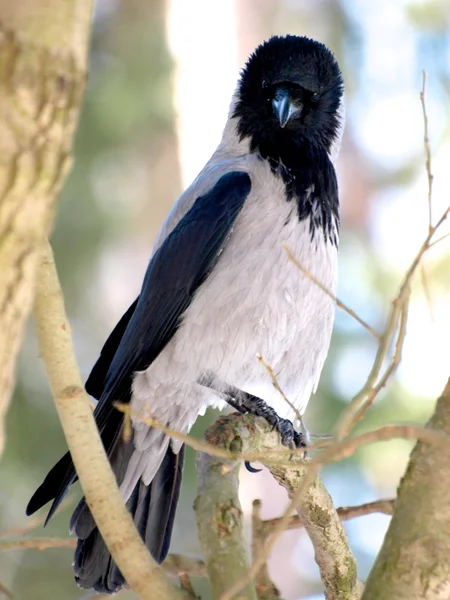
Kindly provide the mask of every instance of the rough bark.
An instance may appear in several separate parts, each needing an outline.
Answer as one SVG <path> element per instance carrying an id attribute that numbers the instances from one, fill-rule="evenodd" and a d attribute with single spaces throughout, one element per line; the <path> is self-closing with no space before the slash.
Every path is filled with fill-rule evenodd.
<path id="1" fill-rule="evenodd" d="M 296 508 L 314 547 L 315 559 L 319 567 L 325 591 L 326 600 L 360 600 L 364 586 L 357 580 L 357 566 L 356 561 L 349 547 L 348 540 L 331 497 L 320 479 L 316 477 L 313 481 L 297 499 Z M 286 488 L 289 496 L 292 500 L 307 475 L 307 464 L 297 464 L 291 468 L 271 466 L 270 471 L 281 485 Z"/>
<path id="2" fill-rule="evenodd" d="M 15 364 L 23 336 L 24 326 L 32 304 L 37 263 L 42 240 L 48 233 L 52 223 L 55 203 L 70 165 L 70 149 L 85 86 L 87 50 L 93 0 L 47 0 L 41 3 L 34 0 L 0 0 L 0 332 L 0 455 L 4 447 L 5 437 L 3 422 L 14 384 Z"/>
<path id="3" fill-rule="evenodd" d="M 383 597 L 392 600 L 420 599 L 429 600 L 442 600 L 450 598 L 450 472 L 447 459 L 440 446 L 418 442 L 411 455 L 407 471 L 401 482 L 393 516 L 382 547 L 367 582 L 363 600 L 378 600 Z M 435 412 L 429 421 L 427 427 L 450 435 L 450 379 L 438 401 Z"/>

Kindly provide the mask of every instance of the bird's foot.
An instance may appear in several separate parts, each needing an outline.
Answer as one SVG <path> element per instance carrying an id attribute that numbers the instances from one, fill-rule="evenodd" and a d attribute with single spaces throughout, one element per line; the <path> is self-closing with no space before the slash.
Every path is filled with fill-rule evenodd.
<path id="1" fill-rule="evenodd" d="M 291 421 L 287 419 L 279 417 L 275 410 L 271 407 L 262 399 L 242 391 L 233 389 L 233 394 L 228 395 L 227 400 L 228 404 L 242 414 L 252 414 L 265 419 L 273 429 L 278 431 L 280 435 L 282 444 L 291 449 L 306 447 L 305 439 L 307 439 L 303 432 L 296 431 Z M 244 463 L 248 471 L 252 473 L 259 472 L 261 469 L 255 469 L 248 460 Z"/>
<path id="2" fill-rule="evenodd" d="M 245 407 L 248 412 L 256 416 L 264 418 L 274 430 L 278 431 L 280 435 L 282 444 L 291 449 L 303 447 L 306 445 L 303 441 L 303 433 L 296 431 L 291 421 L 287 419 L 279 417 L 275 410 L 271 407 L 263 400 L 253 396 L 247 400 Z"/>

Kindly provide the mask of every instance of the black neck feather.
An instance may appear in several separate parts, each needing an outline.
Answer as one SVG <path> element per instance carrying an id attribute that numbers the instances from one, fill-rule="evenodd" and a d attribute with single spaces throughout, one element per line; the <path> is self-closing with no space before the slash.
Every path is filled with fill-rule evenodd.
<path id="1" fill-rule="evenodd" d="M 272 143 L 267 145 L 260 144 L 258 149 L 261 158 L 267 160 L 273 173 L 282 179 L 285 185 L 286 197 L 289 202 L 294 201 L 297 206 L 298 217 L 300 221 L 310 217 L 310 226 L 311 240 L 313 240 L 316 231 L 322 229 L 325 239 L 334 245 L 338 246 L 339 220 L 338 186 L 334 167 L 325 149 L 309 144 L 305 140 L 300 144 L 290 147 L 286 143 L 278 147 Z"/>

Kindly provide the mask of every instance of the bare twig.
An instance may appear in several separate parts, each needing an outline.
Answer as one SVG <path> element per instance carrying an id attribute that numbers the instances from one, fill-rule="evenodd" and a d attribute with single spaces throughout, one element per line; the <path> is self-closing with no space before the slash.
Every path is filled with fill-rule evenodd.
<path id="1" fill-rule="evenodd" d="M 397 367 L 396 359 L 401 353 L 406 325 L 407 311 L 398 300 L 394 300 L 392 304 L 391 310 L 386 327 L 379 344 L 372 368 L 366 381 L 361 390 L 354 397 L 340 416 L 335 427 L 335 435 L 337 439 L 341 439 L 347 435 L 352 427 L 359 421 L 376 399 L 378 393 L 382 386 L 386 384 L 388 379 L 393 373 Z M 396 347 L 397 349 L 397 357 L 394 357 L 385 371 L 384 375 L 380 377 L 380 373 L 394 336 L 397 330 L 398 321 L 402 313 L 404 313 L 402 335 L 398 334 Z M 406 291 L 410 288 L 405 288 L 405 297 Z"/>
<path id="2" fill-rule="evenodd" d="M 186 556 L 177 554 L 169 554 L 162 565 L 163 569 L 168 573 L 175 575 L 187 574 L 191 576 L 201 577 L 205 577 L 207 576 L 205 563 L 201 560 Z"/>
<path id="3" fill-rule="evenodd" d="M 450 206 L 444 211 L 435 225 L 432 224 L 432 196 L 433 176 L 431 172 L 431 157 L 428 134 L 428 120 L 426 111 L 425 96 L 426 73 L 423 72 L 423 87 L 420 95 L 424 119 L 424 142 L 426 159 L 425 164 L 428 181 L 428 192 L 429 220 L 428 233 L 405 274 L 398 293 L 392 304 L 391 309 L 384 332 L 381 338 L 373 367 L 366 383 L 358 394 L 354 397 L 340 417 L 335 428 L 335 436 L 341 440 L 351 429 L 353 425 L 359 421 L 373 403 L 381 389 L 396 370 L 401 353 L 405 335 L 408 312 L 408 303 L 411 282 L 424 255 L 432 244 L 434 235 L 450 214 Z M 398 326 L 399 328 L 396 344 L 396 350 L 393 358 L 385 372 L 380 378 L 381 369 L 395 335 Z"/>
<path id="4" fill-rule="evenodd" d="M 422 85 L 422 89 L 420 93 L 420 99 L 422 108 L 424 125 L 424 145 L 426 160 L 426 168 L 428 179 L 428 202 L 429 220 L 428 224 L 429 234 L 432 230 L 432 198 L 433 176 L 431 170 L 431 155 L 428 131 L 428 118 L 426 109 L 425 94 L 426 88 L 427 72 L 423 69 Z"/>
<path id="5" fill-rule="evenodd" d="M 290 261 L 294 263 L 304 275 L 316 285 L 329 297 L 336 303 L 336 305 L 354 319 L 374 337 L 378 341 L 380 341 L 380 335 L 365 321 L 360 317 L 350 308 L 340 300 L 325 286 L 308 270 L 303 266 L 293 254 L 287 245 L 283 243 L 283 247 L 287 254 Z"/>
<path id="6" fill-rule="evenodd" d="M 301 416 L 298 410 L 291 402 L 287 397 L 279 384 L 274 372 L 272 368 L 264 359 L 259 352 L 256 356 L 257 358 L 266 370 L 270 377 L 272 381 L 273 386 L 279 393 L 283 399 L 288 405 L 294 413 L 298 421 L 302 420 Z"/>
<path id="7" fill-rule="evenodd" d="M 14 597 L 11 591 L 5 586 L 0 582 L 0 595 L 3 595 L 10 600 L 14 600 Z"/>
<path id="8" fill-rule="evenodd" d="M 190 435 L 179 432 L 162 424 L 158 419 L 152 416 L 143 414 L 132 409 L 129 404 L 115 403 L 115 407 L 119 410 L 127 413 L 132 417 L 151 427 L 158 429 L 170 437 L 182 442 L 196 451 L 205 453 L 213 457 L 227 459 L 233 461 L 239 460 L 252 462 L 260 459 L 261 455 L 257 453 L 247 453 L 232 452 L 216 446 L 206 441 L 195 438 Z M 269 464 L 272 458 L 278 464 L 280 460 L 284 459 L 289 465 L 290 457 L 297 451 L 285 448 L 276 448 L 264 454 L 264 458 L 265 464 Z M 323 447 L 324 443 L 320 443 L 309 447 L 312 449 L 317 449 Z M 299 453 L 302 454 L 304 451 L 300 449 Z"/>
<path id="9" fill-rule="evenodd" d="M 312 464 L 317 463 L 327 464 L 334 462 L 350 457 L 361 447 L 373 443 L 384 441 L 388 441 L 398 438 L 413 440 L 419 440 L 434 446 L 440 446 L 448 452 L 450 449 L 450 436 L 443 433 L 420 426 L 410 425 L 387 425 L 382 427 L 342 441 L 336 442 L 326 448 L 312 460 Z"/>
<path id="10" fill-rule="evenodd" d="M 30 538 L 11 540 L 7 540 L 0 542 L 0 551 L 6 551 L 22 549 L 29 549 L 44 550 L 52 548 L 76 548 L 76 540 L 72 538 L 55 538 L 50 537 L 48 538 Z"/>
<path id="11" fill-rule="evenodd" d="M 202 452 L 214 457 L 221 458 L 231 461 L 261 461 L 267 466 L 275 465 L 289 468 L 292 464 L 292 457 L 302 457 L 305 449 L 288 449 L 280 447 L 265 448 L 263 452 L 241 452 L 234 449 L 229 450 L 175 431 L 161 424 L 158 420 L 151 417 L 144 417 L 128 408 L 128 405 L 121 405 L 119 410 L 130 410 L 130 415 L 139 419 L 150 426 L 154 426 L 173 438 L 181 441 L 195 450 Z M 353 452 L 363 445 L 396 438 L 417 439 L 446 446 L 450 443 L 450 439 L 420 426 L 408 425 L 388 425 L 353 438 L 349 438 L 344 441 L 337 441 L 332 438 L 307 446 L 310 451 L 319 450 L 323 452 L 315 457 L 310 465 L 316 462 L 320 463 L 333 462 L 338 459 L 332 458 L 333 450 L 339 453 L 341 448 L 354 447 Z M 240 415 L 234 413 L 223 419 L 235 418 L 239 419 Z M 258 419 L 264 424 L 265 419 Z M 221 422 L 220 418 L 217 423 Z M 377 385 L 381 386 L 381 382 Z"/>
<path id="12" fill-rule="evenodd" d="M 448 238 L 450 237 L 450 232 L 447 233 L 443 235 L 439 238 L 430 242 L 429 247 L 430 248 L 431 248 Z"/>
<path id="13" fill-rule="evenodd" d="M 395 373 L 401 361 L 402 350 L 406 334 L 406 329 L 409 305 L 409 296 L 405 296 L 404 303 L 400 315 L 400 319 L 393 357 L 382 375 L 378 377 L 378 382 L 372 387 L 367 389 L 360 411 L 356 411 L 351 423 L 352 426 L 356 424 L 362 420 L 364 416 L 373 404 L 378 395 Z M 378 363 L 381 369 L 381 362 Z M 381 359 L 383 357 L 381 353 Z"/>
<path id="14" fill-rule="evenodd" d="M 186 573 L 181 573 L 179 576 L 181 589 L 185 591 L 190 597 L 196 599 L 197 597 L 192 586 L 189 575 Z"/>
<path id="15" fill-rule="evenodd" d="M 0 552 L 27 549 L 34 549 L 42 551 L 47 549 L 56 548 L 75 548 L 77 541 L 73 538 L 62 538 L 51 537 L 47 538 L 29 538 L 0 541 Z M 201 560 L 177 554 L 169 554 L 162 565 L 165 572 L 172 575 L 179 575 L 185 573 L 193 576 L 202 577 L 206 577 L 206 570 L 204 562 Z"/>
<path id="16" fill-rule="evenodd" d="M 421 261 L 423 256 L 431 246 L 432 239 L 437 231 L 448 218 L 450 211 L 450 205 L 444 211 L 435 226 L 432 226 L 429 232 L 421 246 L 417 254 L 413 260 L 404 277 L 397 299 L 401 298 L 403 296 L 405 288 L 408 288 L 417 268 Z"/>
<path id="17" fill-rule="evenodd" d="M 143 414 L 133 410 L 129 404 L 119 403 L 115 403 L 115 408 L 151 427 L 158 429 L 168 436 L 185 444 L 198 452 L 203 452 L 215 457 L 229 459 L 235 459 L 236 455 L 206 442 L 174 430 L 162 424 L 157 418 L 152 416 L 149 414 Z M 245 458 L 245 460 L 251 460 L 246 458 Z"/>
<path id="18" fill-rule="evenodd" d="M 184 594 L 172 586 L 148 552 L 124 504 L 105 452 L 79 372 L 74 353 L 70 326 L 65 315 L 63 299 L 50 246 L 46 241 L 42 249 L 42 260 L 38 271 L 34 315 L 41 356 L 44 362 L 52 391 L 74 464 L 88 504 L 102 537 L 130 587 L 145 600 L 184 598 Z"/>
<path id="19" fill-rule="evenodd" d="M 363 516 L 378 513 L 389 515 L 392 515 L 394 506 L 395 499 L 388 499 L 386 500 L 380 500 L 356 506 L 342 507 L 336 509 L 341 521 L 346 521 Z M 273 518 L 262 522 L 262 533 L 264 537 L 271 534 L 272 530 L 279 523 L 279 518 Z M 304 526 L 303 522 L 299 516 L 295 515 L 290 518 L 286 529 L 287 530 L 302 529 Z"/>
<path id="20" fill-rule="evenodd" d="M 46 519 L 46 515 L 45 515 L 29 519 L 25 525 L 7 530 L 0 533 L 0 539 L 5 538 L 9 538 L 19 536 L 29 532 L 44 523 Z M 74 502 L 70 499 L 66 498 L 63 501 L 55 513 L 55 514 L 59 513 L 64 510 Z"/>

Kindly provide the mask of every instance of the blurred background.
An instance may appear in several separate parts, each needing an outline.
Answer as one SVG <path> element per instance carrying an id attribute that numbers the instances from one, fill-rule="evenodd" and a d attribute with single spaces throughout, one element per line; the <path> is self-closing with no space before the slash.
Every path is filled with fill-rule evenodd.
<path id="1" fill-rule="evenodd" d="M 52 239 L 83 376 L 87 376 L 109 332 L 138 293 L 155 234 L 172 203 L 194 177 L 218 144 L 240 68 L 254 47 L 273 33 L 292 33 L 318 38 L 333 50 L 343 70 L 346 86 L 346 129 L 338 166 L 342 212 L 339 296 L 377 329 L 381 329 L 403 273 L 426 235 L 428 223 L 427 188 L 423 147 L 423 121 L 419 96 L 423 68 L 428 71 L 427 100 L 434 176 L 433 214 L 436 221 L 450 200 L 450 5 L 448 1 L 363 0 L 97 0 L 92 38 L 89 83 L 75 146 L 75 166 L 64 189 Z M 396 378 L 369 413 L 360 430 L 392 422 L 425 422 L 450 372 L 450 241 L 448 237 L 430 250 L 415 284 L 403 361 Z M 18 369 L 17 390 L 7 419 L 8 443 L 1 467 L 0 532 L 26 523 L 25 503 L 66 448 L 30 326 Z M 328 433 L 340 412 L 365 381 L 376 350 L 376 343 L 353 319 L 338 311 L 331 348 L 319 389 L 305 413 L 310 431 Z M 402 440 L 365 447 L 352 458 L 324 469 L 323 476 L 337 506 L 357 504 L 394 495 L 412 444 Z M 0 580 L 18 600 L 78 599 L 91 597 L 73 583 L 71 549 L 13 551 L 0 554 Z M 323 598 L 310 542 L 303 532 L 285 532 L 269 562 L 270 573 L 286 600 Z M 359 564 L 359 577 L 365 579 L 383 538 L 389 517 L 373 514 L 344 524 Z M 171 550 L 199 557 L 193 509 L 196 482 L 193 454 L 190 450 Z M 262 498 L 265 518 L 279 516 L 288 502 L 285 494 L 265 471 L 253 476 L 242 470 L 241 500 L 248 516 L 253 498 Z M 45 530 L 36 528 L 35 535 L 66 536 L 70 507 L 58 515 Z M 212 412 L 198 422 L 193 433 L 199 437 L 216 415 Z M 207 583 L 194 579 L 196 590 L 204 600 L 211 598 Z M 74 503 L 80 494 L 78 488 L 70 496 Z M 123 599 L 136 597 L 125 591 Z"/>

